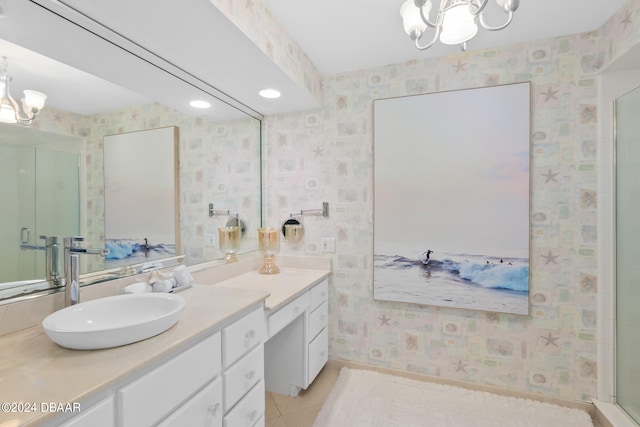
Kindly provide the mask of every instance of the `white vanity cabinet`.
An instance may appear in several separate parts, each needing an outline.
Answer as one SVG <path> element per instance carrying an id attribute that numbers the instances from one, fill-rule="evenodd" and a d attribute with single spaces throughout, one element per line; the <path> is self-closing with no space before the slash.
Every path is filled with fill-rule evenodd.
<path id="1" fill-rule="evenodd" d="M 182 427 L 186 426 L 203 427 L 222 427 L 223 417 L 222 401 L 223 397 L 223 387 L 222 379 L 217 378 L 162 422 L 159 425 L 159 427 Z"/>
<path id="2" fill-rule="evenodd" d="M 312 382 L 328 360 L 328 280 L 324 279 L 307 290 L 288 303 L 267 314 L 268 336 L 265 345 L 265 377 L 266 389 L 281 394 L 296 396 L 302 389 L 306 389 Z"/>
<path id="3" fill-rule="evenodd" d="M 112 395 L 82 411 L 83 412 L 70 420 L 59 425 L 59 427 L 83 427 L 87 426 L 96 427 L 111 427 L 115 425 L 114 412 L 115 405 L 113 396 Z"/>
<path id="4" fill-rule="evenodd" d="M 310 290 L 310 311 L 307 331 L 308 333 L 308 355 L 306 375 L 306 387 L 311 384 L 317 375 L 328 360 L 328 332 L 327 328 L 328 322 L 328 282 L 325 280 Z"/>
<path id="5" fill-rule="evenodd" d="M 178 409 L 195 394 L 220 375 L 222 366 L 221 361 L 221 334 L 218 332 L 166 362 L 145 375 L 118 389 L 116 395 L 119 408 L 120 427 L 136 427 L 153 425 Z M 209 413 L 208 407 L 223 404 L 219 401 L 208 401 L 202 418 L 206 420 Z M 192 401 L 187 403 L 195 405 Z M 189 424 L 195 426 L 198 424 Z M 205 426 L 208 424 L 199 424 Z"/>
<path id="6" fill-rule="evenodd" d="M 72 427 L 139 427 L 150 426 L 173 427 L 252 427 L 264 425 L 264 363 L 265 315 L 261 306 L 144 373 L 130 377 L 114 387 L 114 391 L 106 398 L 61 424 L 55 418 L 49 425 Z"/>
<path id="7" fill-rule="evenodd" d="M 224 414 L 223 427 L 250 427 L 263 425 L 265 408 L 264 395 L 265 390 L 263 378 L 264 374 L 264 345 L 265 331 L 264 310 L 256 310 L 222 330 L 223 343 L 223 371 L 224 394 L 223 402 Z"/>
<path id="8" fill-rule="evenodd" d="M 328 360 L 328 279 L 331 267 L 322 260 L 317 269 L 284 267 L 279 275 L 265 276 L 253 270 L 205 285 L 196 284 L 184 293 L 187 304 L 180 320 L 175 326 L 159 336 L 118 348 L 81 352 L 59 348 L 37 327 L 1 338 L 4 346 L 22 348 L 28 344 L 32 350 L 22 353 L 19 361 L 11 361 L 0 368 L 0 375 L 6 383 L 7 398 L 19 401 L 40 396 L 58 396 L 66 402 L 80 402 L 81 413 L 22 414 L 17 418 L 10 413 L 12 423 L 48 427 L 140 427 L 153 426 L 260 427 L 265 425 L 265 389 L 292 396 L 307 388 Z M 23 366 L 42 366 L 35 375 Z M 0 413 L 0 425 L 9 418 Z"/>

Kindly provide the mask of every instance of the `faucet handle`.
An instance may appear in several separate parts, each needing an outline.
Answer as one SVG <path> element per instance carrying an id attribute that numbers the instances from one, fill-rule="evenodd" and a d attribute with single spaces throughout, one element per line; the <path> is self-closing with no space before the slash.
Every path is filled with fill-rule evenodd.
<path id="1" fill-rule="evenodd" d="M 94 254 L 98 255 L 105 256 L 109 254 L 109 248 L 83 248 L 78 245 L 78 242 L 84 241 L 84 237 L 76 236 L 72 237 L 64 237 L 64 243 L 65 249 L 73 253 Z"/>
<path id="2" fill-rule="evenodd" d="M 67 248 L 73 248 L 78 246 L 77 243 L 80 242 L 84 241 L 84 237 L 80 236 L 73 236 L 69 237 L 65 237 L 64 240 L 64 246 Z"/>
<path id="3" fill-rule="evenodd" d="M 83 252 L 87 254 L 94 254 L 104 256 L 108 255 L 110 252 L 109 248 L 92 248 L 90 249 L 85 249 Z"/>

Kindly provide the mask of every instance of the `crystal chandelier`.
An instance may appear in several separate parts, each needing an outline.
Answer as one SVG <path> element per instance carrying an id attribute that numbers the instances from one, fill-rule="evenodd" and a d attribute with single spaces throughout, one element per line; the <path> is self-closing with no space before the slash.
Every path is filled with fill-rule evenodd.
<path id="1" fill-rule="evenodd" d="M 435 20 L 432 20 L 431 13 L 433 6 L 431 0 L 406 0 L 400 10 L 405 31 L 415 42 L 416 47 L 421 50 L 427 49 L 434 45 L 438 39 L 445 44 L 459 44 L 462 50 L 466 51 L 466 42 L 475 36 L 478 30 L 478 22 L 485 30 L 496 31 L 504 29 L 511 23 L 514 13 L 519 5 L 519 0 L 495 0 L 498 6 L 508 15 L 506 22 L 498 26 L 491 26 L 485 21 L 484 10 L 490 0 L 440 0 L 440 5 L 435 16 Z M 428 27 L 434 29 L 434 35 L 430 42 L 424 45 L 420 45 L 420 40 Z"/>
<path id="2" fill-rule="evenodd" d="M 21 101 L 21 105 L 19 105 L 10 94 L 10 83 L 12 79 L 7 73 L 8 62 L 6 57 L 2 55 L 2 63 L 0 66 L 0 89 L 1 93 L 0 102 L 0 122 L 5 123 L 19 123 L 25 126 L 30 126 L 38 113 L 44 106 L 47 97 L 43 93 L 31 90 L 24 90 L 24 97 Z"/>

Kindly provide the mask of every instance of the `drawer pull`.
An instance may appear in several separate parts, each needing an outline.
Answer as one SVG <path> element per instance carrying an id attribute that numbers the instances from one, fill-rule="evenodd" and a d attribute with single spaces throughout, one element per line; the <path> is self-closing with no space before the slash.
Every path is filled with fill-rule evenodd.
<path id="1" fill-rule="evenodd" d="M 253 369 L 245 374 L 245 379 L 248 381 L 254 380 L 256 373 Z"/>
<path id="2" fill-rule="evenodd" d="M 217 414 L 220 409 L 220 405 L 221 404 L 217 403 L 214 405 L 209 405 L 207 409 L 207 414 L 208 418 L 216 418 Z"/>
<path id="3" fill-rule="evenodd" d="M 255 409 L 247 413 L 247 419 L 251 422 L 255 420 L 258 414 L 258 411 Z"/>
<path id="4" fill-rule="evenodd" d="M 254 338 L 255 338 L 256 334 L 255 330 L 250 330 L 245 333 L 245 344 L 248 345 L 251 343 Z"/>

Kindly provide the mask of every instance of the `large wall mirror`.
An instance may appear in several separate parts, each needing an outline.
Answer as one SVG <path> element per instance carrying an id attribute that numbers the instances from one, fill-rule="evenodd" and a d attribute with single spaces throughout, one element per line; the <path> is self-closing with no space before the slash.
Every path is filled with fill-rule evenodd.
<path id="1" fill-rule="evenodd" d="M 84 236 L 83 246 L 105 248 L 108 231 L 105 227 L 105 139 L 120 135 L 132 135 L 145 130 L 167 128 L 176 130 L 178 167 L 170 168 L 157 164 L 153 155 L 122 158 L 128 162 L 114 167 L 135 168 L 146 176 L 168 176 L 176 180 L 176 193 L 169 196 L 175 210 L 176 255 L 184 255 L 184 263 L 191 265 L 224 258 L 218 246 L 217 231 L 229 221 L 229 215 L 209 215 L 209 208 L 239 216 L 247 226 L 240 252 L 254 251 L 257 246 L 256 230 L 261 224 L 260 117 L 214 99 L 212 93 L 190 84 L 173 69 L 171 73 L 133 55 L 110 42 L 30 2 L 10 2 L 3 5 L 5 14 L 0 32 L 0 56 L 7 56 L 7 74 L 12 77 L 11 95 L 19 100 L 24 89 L 41 90 L 49 95 L 44 108 L 29 127 L 0 123 L 0 195 L 4 204 L 0 233 L 0 303 L 15 301 L 17 297 L 50 291 L 50 284 L 45 283 L 44 251 L 21 249 L 21 245 L 41 246 L 40 235 Z M 98 256 L 86 256 L 81 259 L 81 270 L 86 274 L 109 270 L 108 260 Z M 186 99 L 204 99 L 215 105 L 206 111 L 191 110 Z M 128 180 L 129 191 L 143 191 L 135 180 Z M 118 260 L 118 266 L 140 263 L 140 259 Z M 106 67 L 105 63 L 118 64 L 118 68 Z"/>

